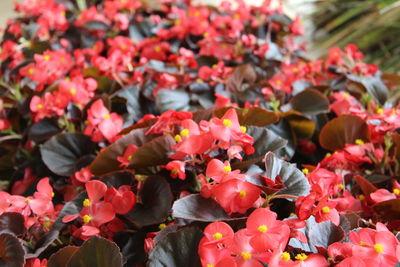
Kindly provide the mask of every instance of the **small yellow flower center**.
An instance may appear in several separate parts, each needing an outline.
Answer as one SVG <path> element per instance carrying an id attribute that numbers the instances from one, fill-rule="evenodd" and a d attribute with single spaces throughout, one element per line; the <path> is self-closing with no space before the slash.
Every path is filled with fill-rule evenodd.
<path id="1" fill-rule="evenodd" d="M 28 198 L 26 198 L 25 201 L 25 203 L 29 204 L 31 200 Z"/>
<path id="2" fill-rule="evenodd" d="M 333 155 L 330 153 L 326 153 L 326 155 L 324 156 L 329 157 Z"/>
<path id="3" fill-rule="evenodd" d="M 357 197 L 361 200 L 365 200 L 365 196 L 362 194 L 361 194 Z"/>
<path id="4" fill-rule="evenodd" d="M 179 173 L 179 169 L 177 168 L 173 168 L 171 171 L 171 173 L 175 175 Z"/>
<path id="5" fill-rule="evenodd" d="M 131 155 L 129 155 L 127 158 L 128 162 L 129 161 L 134 157 Z"/>
<path id="6" fill-rule="evenodd" d="M 365 142 L 364 141 L 360 139 L 356 139 L 355 142 L 356 144 L 361 146 L 365 144 Z"/>
<path id="7" fill-rule="evenodd" d="M 69 91 L 71 95 L 75 95 L 76 93 L 76 89 L 75 88 L 71 88 L 73 89 L 69 89 L 71 90 Z"/>
<path id="8" fill-rule="evenodd" d="M 282 85 L 283 84 L 281 80 L 276 80 L 276 84 L 278 85 Z"/>
<path id="9" fill-rule="evenodd" d="M 180 135 L 175 135 L 174 140 L 176 140 L 174 141 L 178 143 L 183 141 L 182 140 L 182 139 Z"/>
<path id="10" fill-rule="evenodd" d="M 54 191 L 53 193 L 52 191 L 51 196 L 54 197 L 55 195 Z"/>
<path id="11" fill-rule="evenodd" d="M 291 258 L 289 253 L 287 252 L 283 252 L 280 257 L 283 261 L 289 261 Z"/>
<path id="12" fill-rule="evenodd" d="M 306 176 L 309 172 L 310 171 L 306 168 L 303 168 L 302 171 Z"/>
<path id="13" fill-rule="evenodd" d="M 268 229 L 269 228 L 265 225 L 261 225 L 257 228 L 258 230 L 259 231 L 263 233 L 267 231 Z"/>
<path id="14" fill-rule="evenodd" d="M 382 245 L 378 243 L 374 245 L 374 248 L 377 253 L 381 253 L 385 250 L 384 249 L 383 245 Z"/>
<path id="15" fill-rule="evenodd" d="M 50 56 L 49 55 L 45 55 L 44 58 L 44 60 L 49 61 L 50 60 Z"/>
<path id="16" fill-rule="evenodd" d="M 360 246 L 364 246 L 362 247 L 366 246 L 366 243 L 362 241 L 360 241 Z"/>
<path id="17" fill-rule="evenodd" d="M 399 195 L 400 194 L 400 190 L 396 188 L 394 190 L 393 188 L 393 192 L 395 195 Z"/>
<path id="18" fill-rule="evenodd" d="M 240 128 L 241 132 L 246 133 L 247 131 L 247 127 L 245 126 L 241 126 Z"/>
<path id="19" fill-rule="evenodd" d="M 308 257 L 306 254 L 302 253 L 301 254 L 297 254 L 295 257 L 296 260 L 305 261 Z"/>
<path id="20" fill-rule="evenodd" d="M 198 83 L 203 83 L 203 80 L 201 78 L 197 78 L 196 81 Z"/>
<path id="21" fill-rule="evenodd" d="M 37 107 L 38 109 L 42 109 L 43 107 L 43 105 L 42 104 L 38 104 Z"/>
<path id="22" fill-rule="evenodd" d="M 163 223 L 159 225 L 159 229 L 161 230 L 167 227 L 166 224 Z"/>
<path id="23" fill-rule="evenodd" d="M 47 220 L 43 222 L 43 226 L 46 228 L 50 228 L 51 224 L 51 221 Z"/>
<path id="24" fill-rule="evenodd" d="M 92 219 L 93 218 L 89 215 L 84 215 L 83 217 L 83 221 L 85 224 L 89 223 Z"/>
<path id="25" fill-rule="evenodd" d="M 330 208 L 328 206 L 324 206 L 322 209 L 322 212 L 325 213 L 329 213 L 330 212 Z"/>
<path id="26" fill-rule="evenodd" d="M 223 236 L 220 232 L 216 232 L 213 236 L 214 239 L 217 240 L 221 239 Z"/>
<path id="27" fill-rule="evenodd" d="M 345 187 L 345 185 L 341 183 L 342 184 L 338 184 L 339 189 L 343 190 Z"/>
<path id="28" fill-rule="evenodd" d="M 344 93 L 343 94 L 343 98 L 346 99 L 350 97 L 350 94 L 346 92 Z"/>
<path id="29" fill-rule="evenodd" d="M 232 125 L 232 121 L 228 119 L 224 119 L 223 121 L 223 125 L 227 127 L 230 127 Z"/>
<path id="30" fill-rule="evenodd" d="M 241 251 L 241 255 L 244 260 L 249 260 L 253 257 L 252 256 L 250 252 L 243 251 L 242 253 Z"/>
<path id="31" fill-rule="evenodd" d="M 181 24 L 181 20 L 178 19 L 174 21 L 175 26 L 176 25 L 180 25 Z"/>
<path id="32" fill-rule="evenodd" d="M 160 50 L 162 50 L 160 46 L 156 46 L 155 48 L 154 46 L 154 51 L 158 53 L 162 51 Z"/>
<path id="33" fill-rule="evenodd" d="M 29 68 L 28 70 L 28 74 L 32 75 L 33 73 L 34 75 L 35 70 L 33 68 Z"/>
<path id="34" fill-rule="evenodd" d="M 110 113 L 109 115 L 108 113 L 104 115 L 103 118 L 107 120 L 110 119 Z"/>
<path id="35" fill-rule="evenodd" d="M 226 173 L 228 173 L 232 171 L 232 170 L 230 165 L 226 165 L 223 167 L 223 171 Z"/>
<path id="36" fill-rule="evenodd" d="M 379 114 L 379 115 L 383 114 L 383 110 L 384 111 L 382 108 L 378 108 L 377 110 L 377 114 Z"/>
<path id="37" fill-rule="evenodd" d="M 216 267 L 212 264 L 207 264 L 206 267 Z"/>
<path id="38" fill-rule="evenodd" d="M 190 132 L 189 130 L 185 128 L 186 129 L 183 129 L 180 133 L 180 135 L 184 137 L 188 137 Z"/>
<path id="39" fill-rule="evenodd" d="M 246 198 L 247 193 L 245 192 L 247 191 L 241 190 L 239 192 L 240 197 L 244 198 L 245 196 Z"/>
<path id="40" fill-rule="evenodd" d="M 86 207 L 87 207 L 91 206 L 91 202 L 87 197 L 83 202 L 83 206 Z"/>

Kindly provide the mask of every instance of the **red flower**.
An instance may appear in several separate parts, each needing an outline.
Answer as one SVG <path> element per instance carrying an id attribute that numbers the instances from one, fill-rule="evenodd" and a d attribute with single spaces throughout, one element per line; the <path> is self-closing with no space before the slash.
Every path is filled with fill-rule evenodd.
<path id="1" fill-rule="evenodd" d="M 289 238 L 290 232 L 289 226 L 283 222 L 276 219 L 277 215 L 268 208 L 260 208 L 252 212 L 248 218 L 246 224 L 250 238 L 250 243 L 253 248 L 257 251 L 265 251 L 271 249 L 281 248 L 281 249 L 285 248 Z"/>
<path id="2" fill-rule="evenodd" d="M 131 145 L 131 144 L 126 147 L 126 148 L 123 155 L 122 156 L 118 156 L 117 159 L 121 164 L 118 166 L 123 167 L 127 167 L 129 164 L 138 148 L 136 145 Z"/>
<path id="3" fill-rule="evenodd" d="M 130 190 L 130 186 L 124 185 L 125 186 L 120 186 L 117 191 L 114 187 L 110 187 L 106 192 L 104 196 L 105 201 L 110 202 L 112 205 L 116 214 L 125 214 L 129 212 L 134 206 L 136 202 L 136 197 L 134 193 Z"/>
<path id="4" fill-rule="evenodd" d="M 246 212 L 256 201 L 259 198 L 261 191 L 258 187 L 248 182 L 234 178 L 222 183 L 217 185 L 212 189 L 212 193 L 216 200 L 225 210 L 229 214 L 236 213 L 234 212 L 242 213 Z"/>
<path id="5" fill-rule="evenodd" d="M 173 178 L 177 178 L 177 177 L 181 180 L 185 180 L 186 177 L 185 172 L 185 162 L 184 162 L 176 160 L 169 162 L 165 167 L 166 169 L 171 171 L 171 177 Z"/>
<path id="6" fill-rule="evenodd" d="M 229 247 L 232 245 L 233 241 L 234 233 L 232 229 L 227 223 L 223 222 L 216 222 L 209 224 L 204 230 L 204 235 L 205 235 L 203 243 L 204 246 L 209 246 L 211 245 L 218 246 L 222 244 L 225 247 Z"/>
<path id="7" fill-rule="evenodd" d="M 238 179 L 245 180 L 245 176 L 244 174 L 240 174 L 240 170 L 236 170 L 232 171 L 231 167 L 228 161 L 224 163 L 217 159 L 213 159 L 207 164 L 206 175 L 206 176 L 211 178 L 216 182 L 220 183 L 228 180 L 234 178 Z"/>

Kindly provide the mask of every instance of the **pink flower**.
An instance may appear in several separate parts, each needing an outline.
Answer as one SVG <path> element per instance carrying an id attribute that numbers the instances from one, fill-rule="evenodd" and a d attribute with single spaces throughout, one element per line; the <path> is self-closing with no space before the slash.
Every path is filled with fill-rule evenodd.
<path id="1" fill-rule="evenodd" d="M 177 177 L 181 180 L 185 180 L 186 177 L 185 172 L 185 162 L 184 162 L 176 160 L 169 162 L 165 167 L 166 169 L 171 171 L 171 177 L 173 178 L 177 178 Z"/>

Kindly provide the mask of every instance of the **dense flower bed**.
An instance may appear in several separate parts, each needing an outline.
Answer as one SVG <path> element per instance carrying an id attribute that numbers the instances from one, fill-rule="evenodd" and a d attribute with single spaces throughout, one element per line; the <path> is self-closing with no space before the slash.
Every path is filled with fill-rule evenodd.
<path id="1" fill-rule="evenodd" d="M 400 260 L 400 246 L 397 236 L 400 226 L 400 164 L 400 142 L 399 75 L 381 73 L 377 66 L 364 63 L 362 54 L 355 45 L 331 49 L 327 59 L 313 61 L 307 60 L 305 46 L 296 42 L 295 36 L 304 32 L 300 19 L 287 17 L 280 7 L 267 2 L 259 7 L 249 7 L 241 2 L 214 7 L 194 6 L 188 1 L 90 0 L 26 0 L 15 5 L 20 17 L 9 21 L 1 44 L 0 123 L 0 175 L 1 179 L 0 206 L 0 259 L 2 266 L 170 266 L 342 266 L 395 266 Z"/>

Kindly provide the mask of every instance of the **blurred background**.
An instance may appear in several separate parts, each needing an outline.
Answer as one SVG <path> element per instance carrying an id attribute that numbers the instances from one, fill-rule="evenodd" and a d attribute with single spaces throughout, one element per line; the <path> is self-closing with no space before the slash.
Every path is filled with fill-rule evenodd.
<path id="1" fill-rule="evenodd" d="M 343 47 L 347 44 L 352 43 L 357 44 L 366 55 L 366 61 L 378 64 L 385 72 L 400 72 L 400 0 L 270 0 L 273 1 L 283 1 L 286 13 L 293 18 L 296 14 L 300 14 L 303 19 L 306 31 L 303 40 L 309 42 L 311 47 L 310 52 L 313 59 L 325 55 L 331 46 L 338 46 Z M 0 27 L 5 27 L 7 19 L 14 17 L 13 8 L 13 2 L 16 0 L 0 0 Z M 222 0 L 195 0 L 198 2 L 217 5 Z M 245 0 L 251 4 L 261 4 L 263 0 Z"/>

